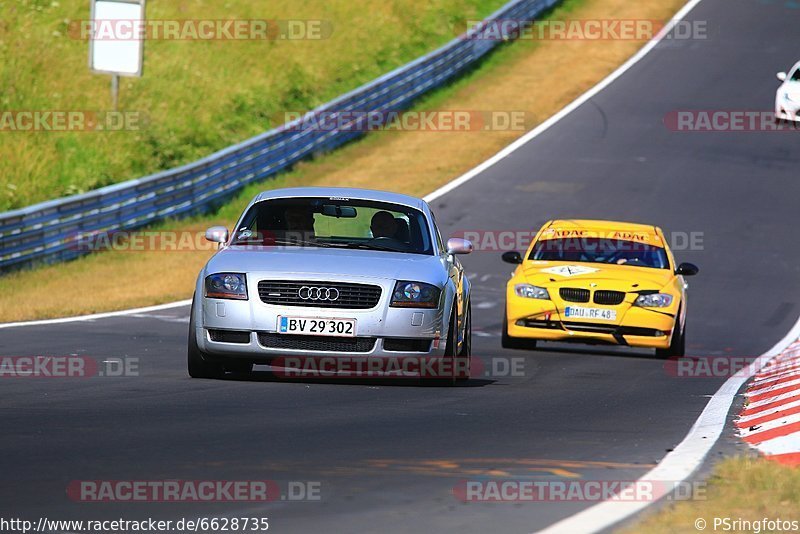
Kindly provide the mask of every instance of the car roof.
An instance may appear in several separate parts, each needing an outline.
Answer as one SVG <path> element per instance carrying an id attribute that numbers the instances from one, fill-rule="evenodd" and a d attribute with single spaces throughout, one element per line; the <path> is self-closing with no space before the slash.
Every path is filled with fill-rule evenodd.
<path id="1" fill-rule="evenodd" d="M 549 221 L 543 228 L 541 239 L 549 239 L 557 237 L 569 237 L 569 235 L 556 235 L 562 232 L 580 231 L 600 237 L 621 239 L 632 238 L 637 240 L 646 241 L 654 245 L 663 246 L 663 232 L 657 227 L 652 225 L 619 221 L 583 219 L 561 219 Z"/>
<path id="2" fill-rule="evenodd" d="M 337 187 L 295 187 L 264 191 L 257 196 L 254 202 L 271 199 L 297 197 L 338 197 L 351 199 L 370 200 L 393 203 L 412 207 L 423 210 L 426 204 L 422 199 L 408 195 L 384 191 L 357 188 Z"/>

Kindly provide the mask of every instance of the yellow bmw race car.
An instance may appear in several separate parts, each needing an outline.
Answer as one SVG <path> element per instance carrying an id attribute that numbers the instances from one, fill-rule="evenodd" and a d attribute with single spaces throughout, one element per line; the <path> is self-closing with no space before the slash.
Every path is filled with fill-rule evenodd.
<path id="1" fill-rule="evenodd" d="M 662 230 L 650 225 L 594 220 L 555 220 L 547 223 L 540 229 L 523 257 L 516 251 L 503 253 L 503 260 L 518 265 L 507 285 L 505 314 L 502 335 L 502 346 L 506 348 L 533 348 L 538 340 L 598 343 L 654 348 L 659 357 L 683 356 L 685 348 L 686 286 L 683 277 L 696 274 L 699 268 L 689 263 L 682 263 L 677 267 Z"/>

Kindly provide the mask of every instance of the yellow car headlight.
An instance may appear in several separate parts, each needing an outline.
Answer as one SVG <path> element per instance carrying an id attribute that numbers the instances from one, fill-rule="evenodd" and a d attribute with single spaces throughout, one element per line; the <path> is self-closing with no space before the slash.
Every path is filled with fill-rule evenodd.
<path id="1" fill-rule="evenodd" d="M 650 294 L 644 294 L 637 297 L 635 304 L 636 306 L 645 307 L 667 307 L 671 305 L 673 300 L 672 295 L 661 293 L 652 293 Z"/>
<path id="2" fill-rule="evenodd" d="M 527 298 L 550 300 L 549 294 L 546 288 L 541 287 L 528 284 L 515 284 L 515 294 L 520 297 Z"/>

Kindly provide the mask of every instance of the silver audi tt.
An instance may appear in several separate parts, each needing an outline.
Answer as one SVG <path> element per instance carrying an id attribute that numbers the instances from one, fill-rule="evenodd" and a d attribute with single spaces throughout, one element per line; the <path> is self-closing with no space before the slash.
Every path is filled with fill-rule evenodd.
<path id="1" fill-rule="evenodd" d="M 205 237 L 221 245 L 199 274 L 193 299 L 188 340 L 188 374 L 194 378 L 216 378 L 227 372 L 249 372 L 255 363 L 279 365 L 293 356 L 331 361 L 356 359 L 378 363 L 408 358 L 450 363 L 451 374 L 445 378 L 432 372 L 425 377 L 454 381 L 468 378 L 471 349 L 470 285 L 457 256 L 473 251 L 471 242 L 453 237 L 444 244 L 429 205 L 421 199 L 395 193 L 347 188 L 293 188 L 262 192 L 251 201 L 231 233 L 225 227 L 211 227 Z"/>

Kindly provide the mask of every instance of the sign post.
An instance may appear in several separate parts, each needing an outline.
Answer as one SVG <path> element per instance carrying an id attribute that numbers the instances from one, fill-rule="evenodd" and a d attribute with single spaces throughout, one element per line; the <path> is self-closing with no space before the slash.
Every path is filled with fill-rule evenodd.
<path id="1" fill-rule="evenodd" d="M 145 0 L 91 0 L 91 30 L 89 40 L 89 66 L 91 71 L 96 73 L 111 74 L 111 92 L 113 107 L 116 112 L 118 106 L 119 76 L 142 77 L 143 47 L 145 36 Z"/>

